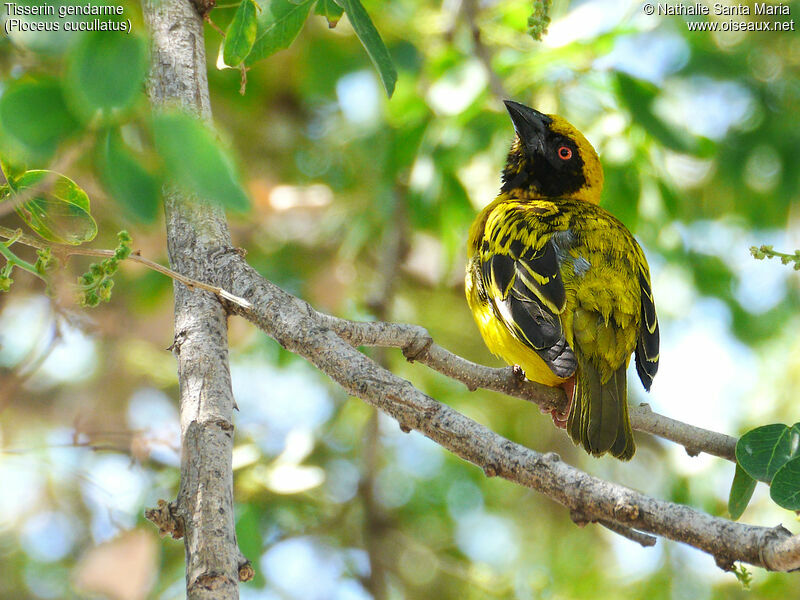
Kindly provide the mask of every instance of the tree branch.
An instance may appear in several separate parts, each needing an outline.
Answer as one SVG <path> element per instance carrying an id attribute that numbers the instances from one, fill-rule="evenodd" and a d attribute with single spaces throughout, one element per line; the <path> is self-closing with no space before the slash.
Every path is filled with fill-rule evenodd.
<path id="1" fill-rule="evenodd" d="M 484 44 L 480 28 L 477 23 L 479 8 L 476 0 L 463 0 L 460 9 L 463 13 L 466 22 L 472 35 L 474 52 L 484 68 L 489 79 L 489 86 L 493 94 L 500 99 L 507 99 L 511 98 L 506 89 L 502 81 L 492 66 L 492 53 L 488 47 Z"/>
<path id="2" fill-rule="evenodd" d="M 655 499 L 625 487 L 592 476 L 565 463 L 554 453 L 541 454 L 512 442 L 419 391 L 411 384 L 377 365 L 353 346 L 385 340 L 400 331 L 411 332 L 406 341 L 418 341 L 416 346 L 398 345 L 418 357 L 424 352 L 444 356 L 444 350 L 436 349 L 423 329 L 411 326 L 382 323 L 362 324 L 343 321 L 318 313 L 305 302 L 285 292 L 259 275 L 238 254 L 218 254 L 213 271 L 215 283 L 247 299 L 255 307 L 249 310 L 234 306 L 233 311 L 254 323 L 289 350 L 304 357 L 352 394 L 379 408 L 397 420 L 403 430 L 415 429 L 460 457 L 482 468 L 488 476 L 498 476 L 540 492 L 568 508 L 575 519 L 584 522 L 599 522 L 642 543 L 649 543 L 644 534 L 656 535 L 688 544 L 712 555 L 721 568 L 730 569 L 736 560 L 772 570 L 785 571 L 800 568 L 800 535 L 793 536 L 783 527 L 768 528 L 743 524 L 712 516 L 682 505 Z M 513 384 L 507 369 L 491 370 L 480 366 L 477 376 L 468 378 L 474 383 L 493 371 L 500 376 L 498 387 L 523 389 L 532 396 L 545 391 L 530 383 Z M 459 358 L 458 369 L 471 364 Z"/>
<path id="3" fill-rule="evenodd" d="M 238 580 L 252 578 L 253 570 L 238 550 L 234 525 L 232 456 L 233 432 L 232 416 L 235 403 L 232 392 L 228 362 L 227 315 L 219 299 L 206 291 L 193 291 L 177 281 L 174 285 L 175 336 L 172 348 L 178 362 L 182 443 L 181 462 L 181 483 L 174 509 L 167 512 L 180 523 L 185 543 L 187 598 L 192 599 L 232 600 L 238 598 Z M 208 91 L 202 19 L 188 0 L 143 0 L 143 14 L 151 35 L 151 70 L 146 87 L 153 107 L 177 104 L 207 119 L 211 116 Z M 227 224 L 221 208 L 198 202 L 183 192 L 166 185 L 164 192 L 168 250 L 171 268 L 193 279 L 208 280 L 206 272 L 218 252 L 232 252 Z"/>
<path id="4" fill-rule="evenodd" d="M 563 390 L 520 379 L 511 367 L 492 368 L 476 364 L 452 353 L 436 344 L 424 328 L 413 325 L 378 322 L 355 322 L 320 314 L 319 318 L 341 337 L 353 346 L 384 346 L 400 348 L 409 360 L 421 362 L 429 367 L 463 383 L 471 390 L 482 388 L 500 392 L 536 403 L 545 413 L 554 409 L 562 413 L 566 408 L 566 397 Z M 735 462 L 735 438 L 678 421 L 653 412 L 646 403 L 636 407 L 630 407 L 631 422 L 634 429 L 656 435 L 684 446 L 691 456 L 704 452 Z"/>

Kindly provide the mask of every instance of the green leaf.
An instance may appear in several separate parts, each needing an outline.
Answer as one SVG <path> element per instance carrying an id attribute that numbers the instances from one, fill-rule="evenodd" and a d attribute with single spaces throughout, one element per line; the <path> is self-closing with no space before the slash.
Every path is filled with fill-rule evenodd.
<path id="1" fill-rule="evenodd" d="M 732 519 L 737 520 L 740 518 L 747 506 L 754 492 L 757 483 L 738 463 L 737 465 L 729 496 L 728 505 L 728 510 Z"/>
<path id="2" fill-rule="evenodd" d="M 800 455 L 800 422 L 790 428 L 782 424 L 772 424 L 756 428 L 746 433 L 737 441 L 736 454 L 737 461 L 748 474 L 755 479 L 769 483 L 773 478 L 778 470 L 791 459 Z"/>
<path id="3" fill-rule="evenodd" d="M 34 10 L 41 10 L 42 6 L 52 7 L 53 14 L 37 14 L 33 12 L 22 16 L 21 20 L 30 24 L 35 23 L 41 23 L 44 30 L 38 31 L 30 29 L 23 31 L 16 27 L 12 27 L 5 32 L 15 48 L 42 54 L 36 60 L 46 59 L 63 56 L 79 34 L 65 30 L 65 19 L 59 17 L 59 11 L 67 7 L 72 8 L 76 3 L 72 0 L 48 0 L 44 2 L 40 0 L 15 0 L 17 17 L 20 12 L 35 6 Z M 70 15 L 69 20 L 73 22 L 86 21 L 89 17 L 82 15 Z M 4 9 L 4 15 L 13 16 Z"/>
<path id="4" fill-rule="evenodd" d="M 15 180 L 19 177 L 24 174 L 27 169 L 24 163 L 19 163 L 13 158 L 0 154 L 0 166 L 8 184 L 12 189 L 16 190 Z"/>
<path id="5" fill-rule="evenodd" d="M 643 127 L 647 132 L 651 136 L 664 146 L 678 152 L 687 153 L 693 153 L 696 149 L 693 144 L 666 124 L 653 112 L 652 105 L 657 95 L 657 89 L 651 84 L 634 78 L 624 73 L 618 72 L 616 74 L 619 97 L 627 106 L 635 123 Z"/>
<path id="6" fill-rule="evenodd" d="M 639 173 L 636 169 L 615 166 L 611 166 L 605 169 L 606 173 L 602 206 L 620 219 L 632 232 L 637 230 L 639 219 L 639 203 L 641 195 L 641 185 Z"/>
<path id="7" fill-rule="evenodd" d="M 333 0 L 319 0 L 315 8 L 315 14 L 325 17 L 328 23 L 329 28 L 335 28 L 344 12 L 342 8 Z"/>
<path id="8" fill-rule="evenodd" d="M 226 32 L 223 48 L 223 57 L 225 64 L 231 67 L 235 67 L 241 64 L 250 52 L 256 40 L 257 29 L 256 6 L 253 0 L 242 0 Z"/>
<path id="9" fill-rule="evenodd" d="M 690 250 L 686 254 L 686 261 L 690 268 L 697 290 L 702 294 L 715 296 L 730 299 L 735 281 L 735 276 L 726 262 L 716 256 Z"/>
<path id="10" fill-rule="evenodd" d="M 70 106 L 86 123 L 98 118 L 103 122 L 110 122 L 125 114 L 143 95 L 144 83 L 148 68 L 148 56 L 146 42 L 136 35 L 123 35 L 118 32 L 98 32 L 85 33 L 75 45 L 69 55 L 65 80 L 65 87 Z"/>
<path id="11" fill-rule="evenodd" d="M 800 456 L 797 456 L 785 463 L 775 474 L 770 489 L 770 495 L 774 502 L 780 506 L 789 510 L 800 511 Z"/>
<path id="12" fill-rule="evenodd" d="M 0 99 L 0 126 L 3 130 L 3 140 L 9 147 L 3 150 L 13 156 L 20 154 L 19 161 L 45 162 L 52 157 L 61 142 L 77 130 L 78 125 L 70 113 L 64 100 L 60 84 L 55 79 L 46 78 L 37 80 L 27 79 L 14 82 L 10 84 Z"/>
<path id="13" fill-rule="evenodd" d="M 383 85 L 389 98 L 393 94 L 397 78 L 397 72 L 391 57 L 383 41 L 368 14 L 359 0 L 339 0 L 339 4 L 343 7 L 354 30 L 378 72 Z"/>
<path id="14" fill-rule="evenodd" d="M 427 117 L 416 123 L 398 128 L 393 128 L 389 131 L 390 135 L 385 171 L 385 175 L 388 180 L 392 180 L 401 172 L 411 167 L 416 157 L 423 138 L 431 118 Z"/>
<path id="15" fill-rule="evenodd" d="M 258 26 L 256 40 L 244 63 L 248 66 L 259 60 L 267 57 L 282 49 L 288 48 L 300 32 L 313 4 L 313 0 L 305 0 L 297 5 L 286 0 L 261 0 L 265 3 L 259 5 L 262 9 L 261 14 L 258 18 Z"/>
<path id="16" fill-rule="evenodd" d="M 58 243 L 77 245 L 93 239 L 97 232 L 97 226 L 90 212 L 89 196 L 75 182 L 61 174 L 45 170 L 30 170 L 16 180 L 17 194 L 31 193 L 32 197 L 16 208 L 17 212 L 32 230 L 46 240 Z M 3 196 L 3 200 L 13 198 L 14 192 Z"/>
<path id="17" fill-rule="evenodd" d="M 109 130 L 97 145 L 97 162 L 102 181 L 109 195 L 113 198 L 138 220 L 148 223 L 154 221 L 158 213 L 160 196 L 160 184 L 156 177 L 144 167 L 122 140 L 119 130 Z"/>
<path id="18" fill-rule="evenodd" d="M 464 243 L 463 234 L 467 229 L 474 218 L 475 211 L 470 202 L 468 194 L 462 183 L 455 174 L 446 170 L 442 175 L 442 184 L 439 211 L 440 211 L 439 236 L 449 260 L 453 260 L 458 253 Z"/>
<path id="19" fill-rule="evenodd" d="M 750 586 L 752 582 L 752 574 L 748 570 L 744 564 L 739 563 L 738 565 L 734 565 L 732 571 L 735 576 L 745 590 L 750 590 Z"/>
<path id="20" fill-rule="evenodd" d="M 249 200 L 241 184 L 230 154 L 224 150 L 212 131 L 196 118 L 185 113 L 168 112 L 157 114 L 153 117 L 153 128 L 156 148 L 163 159 L 168 173 L 180 184 L 203 200 L 222 205 L 235 210 L 244 211 L 249 208 Z"/>

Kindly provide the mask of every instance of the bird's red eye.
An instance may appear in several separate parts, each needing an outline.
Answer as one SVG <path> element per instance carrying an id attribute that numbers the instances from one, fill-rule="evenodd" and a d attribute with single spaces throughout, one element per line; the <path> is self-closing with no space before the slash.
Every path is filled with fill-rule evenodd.
<path id="1" fill-rule="evenodd" d="M 563 160 L 569 160 L 572 156 L 572 151 L 569 147 L 565 146 L 561 146 L 558 150 L 558 156 Z"/>

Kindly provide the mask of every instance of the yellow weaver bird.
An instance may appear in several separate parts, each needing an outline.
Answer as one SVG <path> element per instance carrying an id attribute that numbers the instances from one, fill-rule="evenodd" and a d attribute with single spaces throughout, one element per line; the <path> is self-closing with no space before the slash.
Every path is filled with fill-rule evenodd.
<path id="1" fill-rule="evenodd" d="M 580 132 L 560 116 L 544 114 L 516 102 L 505 101 L 516 135 L 503 170 L 501 193 L 480 213 L 469 231 L 466 296 L 487 348 L 510 364 L 519 366 L 530 380 L 565 389 L 569 403 L 566 415 L 553 414 L 556 424 L 567 429 L 572 439 L 594 455 L 608 453 L 627 461 L 636 452 L 627 407 L 626 369 L 635 350 L 638 375 L 648 392 L 659 365 L 659 330 L 646 258 L 632 235 L 620 221 L 598 205 L 603 185 L 602 167 L 594 148 Z"/>

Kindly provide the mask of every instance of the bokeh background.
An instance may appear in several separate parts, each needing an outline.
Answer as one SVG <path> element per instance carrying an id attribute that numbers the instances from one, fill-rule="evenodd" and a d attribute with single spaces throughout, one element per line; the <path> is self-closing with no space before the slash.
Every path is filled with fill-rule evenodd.
<path id="1" fill-rule="evenodd" d="M 321 310 L 356 320 L 380 318 L 420 324 L 442 345 L 474 361 L 499 366 L 483 345 L 462 298 L 466 230 L 477 211 L 493 199 L 513 130 L 500 100 L 507 97 L 565 116 L 585 133 L 602 156 L 606 175 L 604 205 L 634 231 L 649 259 L 662 334 L 661 369 L 648 396 L 631 376 L 630 397 L 676 419 L 735 435 L 760 424 L 799 421 L 800 350 L 797 273 L 775 261 L 754 261 L 747 249 L 764 243 L 789 252 L 800 246 L 798 152 L 800 148 L 800 39 L 796 33 L 689 33 L 684 17 L 644 16 L 641 3 L 616 0 L 555 1 L 548 34 L 538 43 L 525 32 L 532 2 L 479 0 L 364 0 L 400 71 L 395 95 L 389 100 L 345 16 L 335 29 L 313 14 L 292 46 L 249 70 L 246 96 L 239 95 L 239 71 L 216 69 L 221 35 L 206 26 L 209 81 L 215 122 L 236 153 L 253 205 L 251 212 L 230 216 L 234 240 L 262 274 Z M 235 490 L 239 544 L 256 568 L 256 580 L 241 586 L 241 597 L 253 600 L 407 598 L 629 599 L 800 598 L 800 576 L 753 569 L 750 592 L 707 555 L 665 540 L 648 550 L 595 526 L 576 528 L 563 508 L 529 490 L 491 478 L 415 433 L 407 434 L 248 324 L 235 318 L 230 323 L 231 367 L 236 400 Z M 74 258 L 53 303 L 38 280 L 21 273 L 0 306 L 0 598 L 183 598 L 183 544 L 159 537 L 142 512 L 178 490 L 179 436 L 175 363 L 166 348 L 172 343 L 172 281 L 136 265 L 122 265 L 111 303 L 86 311 L 74 303 L 68 281 L 87 266 Z M 472 391 L 391 351 L 370 353 L 428 393 L 509 438 L 540 451 L 552 451 L 593 474 L 724 517 L 733 464 L 705 456 L 692 458 L 673 444 L 637 433 L 639 450 L 631 463 L 586 457 L 533 405 L 484 391 Z M 114 247 L 116 231 L 125 226 L 144 255 L 166 263 L 163 222 L 145 225 L 127 219 L 95 179 L 89 152 L 66 173 L 88 191 L 101 231 L 93 247 Z M 1 86 L 35 68 L 58 72 L 69 37 L 10 39 L 0 39 Z M 775 507 L 761 483 L 742 521 L 800 531 L 794 514 Z M 210 16 L 224 30 L 236 6 L 222 3 Z M 125 4 L 137 33 L 145 33 L 137 4 Z M 5 215 L 1 224 L 17 227 L 16 217 Z"/>

